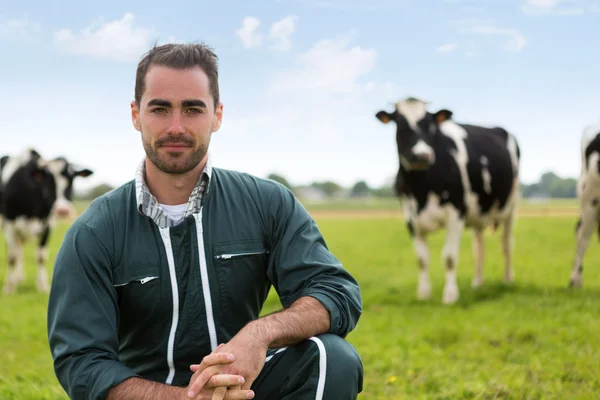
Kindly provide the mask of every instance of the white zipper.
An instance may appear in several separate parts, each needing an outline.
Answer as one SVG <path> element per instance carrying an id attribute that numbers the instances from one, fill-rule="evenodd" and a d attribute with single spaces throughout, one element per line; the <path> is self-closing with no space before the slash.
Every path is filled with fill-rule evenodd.
<path id="1" fill-rule="evenodd" d="M 140 279 L 135 280 L 141 283 L 142 285 L 148 282 L 158 278 L 157 276 L 152 276 L 154 277 L 148 277 Z M 127 285 L 131 282 L 124 282 L 126 283 L 112 285 L 115 287 L 122 287 Z"/>
<path id="2" fill-rule="evenodd" d="M 263 251 L 248 252 L 240 253 L 224 254 L 215 256 L 216 259 L 224 259 L 222 260 L 229 259 L 236 257 L 250 255 L 255 255 L 262 254 L 268 252 L 265 250 L 261 250 Z"/>
<path id="3" fill-rule="evenodd" d="M 175 266 L 169 231 L 169 227 L 165 228 L 160 228 L 161 235 L 166 251 L 171 283 L 173 305 L 171 329 L 169 335 L 167 353 L 167 361 L 169 368 L 169 374 L 166 380 L 166 384 L 171 384 L 175 375 L 174 358 L 174 343 L 179 317 L 179 302 L 178 287 L 176 277 Z"/>
<path id="4" fill-rule="evenodd" d="M 196 221 L 198 250 L 200 269 L 206 314 L 208 328 L 212 352 L 217 348 L 217 337 L 215 324 L 214 320 L 212 302 L 207 267 L 206 257 L 204 245 L 202 218 L 202 211 L 203 207 L 201 207 L 199 214 L 193 214 Z"/>

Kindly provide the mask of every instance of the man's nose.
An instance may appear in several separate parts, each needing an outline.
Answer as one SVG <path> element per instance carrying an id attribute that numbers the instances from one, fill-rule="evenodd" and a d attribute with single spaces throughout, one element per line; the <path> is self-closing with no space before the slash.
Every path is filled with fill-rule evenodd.
<path id="1" fill-rule="evenodd" d="M 184 133 L 185 131 L 183 124 L 183 116 L 178 112 L 173 112 L 171 118 L 169 128 L 169 133 L 176 134 Z"/>

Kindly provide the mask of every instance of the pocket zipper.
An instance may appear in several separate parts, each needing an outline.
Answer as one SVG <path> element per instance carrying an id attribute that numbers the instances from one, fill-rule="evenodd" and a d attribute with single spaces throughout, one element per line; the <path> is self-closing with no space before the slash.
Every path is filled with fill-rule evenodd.
<path id="1" fill-rule="evenodd" d="M 158 278 L 159 277 L 156 276 L 152 277 L 147 277 L 139 280 L 139 281 L 142 285 L 148 282 Z"/>
<path id="2" fill-rule="evenodd" d="M 237 253 L 225 254 L 215 256 L 215 259 L 219 259 L 226 260 L 235 257 L 250 255 L 257 255 L 265 253 L 268 253 L 268 251 L 264 250 L 260 251 L 248 252 L 241 253 Z"/>

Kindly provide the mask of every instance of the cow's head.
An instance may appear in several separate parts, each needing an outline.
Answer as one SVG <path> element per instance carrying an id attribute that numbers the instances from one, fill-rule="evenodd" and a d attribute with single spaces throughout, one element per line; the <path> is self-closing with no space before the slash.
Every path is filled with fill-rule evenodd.
<path id="1" fill-rule="evenodd" d="M 47 160 L 41 159 L 37 160 L 37 166 L 32 172 L 32 177 L 40 186 L 43 198 L 48 204 L 52 204 L 52 212 L 59 217 L 64 218 L 73 218 L 75 215 L 75 209 L 72 202 L 73 186 L 73 182 L 76 177 L 88 177 L 94 173 L 90 169 L 84 168 L 71 163 L 61 156 L 55 159 Z"/>
<path id="2" fill-rule="evenodd" d="M 435 161 L 435 153 L 433 143 L 434 137 L 438 130 L 437 126 L 444 121 L 451 118 L 453 112 L 443 109 L 433 114 L 427 111 L 427 106 L 428 102 L 410 97 L 394 104 L 396 109 L 391 113 L 383 110 L 376 113 L 376 116 L 381 122 L 386 124 L 392 121 L 396 123 L 397 131 L 397 142 L 400 161 L 406 170 L 424 170 L 429 168 Z"/>

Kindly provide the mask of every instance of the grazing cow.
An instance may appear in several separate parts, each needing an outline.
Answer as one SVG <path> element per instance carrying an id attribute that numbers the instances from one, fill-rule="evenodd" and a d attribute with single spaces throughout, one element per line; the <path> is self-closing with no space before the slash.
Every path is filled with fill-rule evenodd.
<path id="1" fill-rule="evenodd" d="M 396 103 L 394 112 L 378 111 L 375 116 L 383 123 L 395 122 L 397 130 L 396 135 L 399 159 L 399 169 L 396 182 L 396 191 L 403 203 L 404 216 L 419 263 L 420 271 L 417 298 L 424 299 L 431 297 L 429 274 L 430 255 L 426 241 L 428 234 L 445 227 L 447 231 L 442 257 L 446 270 L 446 280 L 442 300 L 445 305 L 455 303 L 459 297 L 456 275 L 461 237 L 465 228 L 472 228 L 474 233 L 473 249 L 476 261 L 476 271 L 473 281 L 473 287 L 479 287 L 483 281 L 484 231 L 487 226 L 503 227 L 503 246 L 505 261 L 505 281 L 513 281 L 512 254 L 514 246 L 513 233 L 518 200 L 520 196 L 519 175 L 520 151 L 516 138 L 500 127 L 492 128 L 456 123 L 452 119 L 452 111 L 443 109 L 431 114 L 427 109 L 427 102 L 411 97 Z"/>
<path id="2" fill-rule="evenodd" d="M 65 218 L 74 217 L 75 211 L 72 202 L 72 184 L 75 177 L 87 177 L 93 173 L 88 169 L 78 168 L 61 157 L 51 160 L 44 160 L 35 149 L 27 149 L 15 156 L 3 156 L 0 162 L 0 223 L 2 224 L 7 248 L 8 268 L 3 291 L 6 294 L 14 292 L 18 283 L 24 279 L 23 262 L 23 246 L 30 237 L 38 237 L 38 245 L 36 259 L 38 267 L 37 285 L 38 291 L 47 292 L 49 288 L 46 266 L 47 258 L 47 242 L 56 217 Z"/>
<path id="3" fill-rule="evenodd" d="M 594 124 L 590 125 L 584 129 L 581 141 L 581 171 L 577 189 L 577 194 L 580 204 L 580 214 L 576 229 L 577 239 L 575 257 L 570 283 L 570 287 L 582 287 L 583 260 L 593 233 L 596 230 L 600 238 L 600 124 L 600 120 Z"/>

